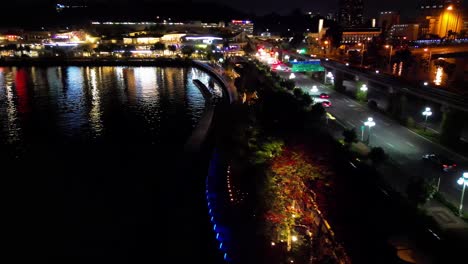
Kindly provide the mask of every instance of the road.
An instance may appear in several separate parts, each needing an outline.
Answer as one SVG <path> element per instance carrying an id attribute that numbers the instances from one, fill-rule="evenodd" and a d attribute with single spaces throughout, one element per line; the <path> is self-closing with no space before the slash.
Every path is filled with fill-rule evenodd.
<path id="1" fill-rule="evenodd" d="M 464 44 L 466 45 L 443 46 L 427 47 L 416 48 L 412 48 L 410 49 L 413 54 L 422 54 L 431 51 L 432 55 L 436 57 L 436 55 L 448 54 L 455 53 L 466 53 L 468 50 L 468 45 Z M 424 51 L 425 48 L 427 48 L 427 51 Z"/>
<path id="2" fill-rule="evenodd" d="M 420 136 L 387 117 L 379 113 L 375 112 L 351 99 L 345 95 L 338 93 L 312 80 L 308 77 L 302 74 L 296 74 L 295 82 L 297 86 L 302 88 L 305 92 L 310 92 L 311 87 L 316 84 L 319 89 L 319 93 L 324 92 L 329 93 L 332 106 L 326 110 L 336 117 L 338 122 L 343 126 L 347 128 L 355 128 L 360 138 L 361 134 L 361 127 L 368 117 L 373 117 L 376 124 L 372 129 L 370 139 L 370 145 L 383 147 L 390 157 L 392 163 L 404 172 L 403 174 L 396 174 L 389 178 L 394 183 L 391 185 L 398 185 L 400 190 L 405 190 L 406 184 L 411 176 L 421 176 L 436 179 L 441 175 L 441 190 L 452 203 L 458 205 L 460 200 L 461 190 L 456 181 L 461 175 L 461 171 L 464 166 L 468 164 L 468 159 L 453 152 Z M 456 172 L 447 173 L 439 171 L 429 166 L 422 161 L 422 155 L 428 153 L 437 153 L 451 158 L 458 164 L 458 168 Z M 464 212 L 467 212 L 468 206 L 468 199 L 464 200 Z M 284 78 L 288 78 L 289 73 L 278 73 Z M 366 127 L 364 138 L 366 139 L 368 135 L 368 130 Z"/>

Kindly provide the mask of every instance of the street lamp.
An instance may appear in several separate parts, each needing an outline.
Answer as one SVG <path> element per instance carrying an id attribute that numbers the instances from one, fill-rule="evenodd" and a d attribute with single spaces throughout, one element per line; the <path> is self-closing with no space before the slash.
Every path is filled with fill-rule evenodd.
<path id="1" fill-rule="evenodd" d="M 311 89 L 311 93 L 317 93 L 318 91 L 318 89 L 316 85 L 313 85 Z"/>
<path id="2" fill-rule="evenodd" d="M 368 88 L 366 84 L 363 84 L 360 88 L 361 91 L 363 92 L 367 92 L 368 90 Z"/>
<path id="3" fill-rule="evenodd" d="M 390 68 L 391 63 L 391 59 L 393 50 L 393 45 L 385 45 L 386 50 L 387 49 L 390 49 L 388 64 Z"/>
<path id="4" fill-rule="evenodd" d="M 446 12 L 446 30 L 445 37 L 448 37 L 448 30 L 449 18 L 449 14 L 450 13 Z M 446 10 L 448 11 L 452 11 L 453 10 L 453 6 L 451 5 L 449 6 L 448 6 Z"/>
<path id="5" fill-rule="evenodd" d="M 424 127 L 424 131 L 426 131 L 427 125 L 427 121 L 428 117 L 432 115 L 431 109 L 430 107 L 426 107 L 424 112 L 422 112 L 422 115 L 426 116 L 425 117 Z"/>
<path id="6" fill-rule="evenodd" d="M 369 117 L 367 121 L 363 124 L 368 127 L 369 131 L 368 138 L 368 146 L 370 142 L 371 130 L 372 127 L 375 126 L 375 122 L 374 122 L 372 117 Z"/>
<path id="7" fill-rule="evenodd" d="M 462 193 L 460 202 L 459 211 L 459 215 L 461 215 L 462 214 L 463 204 L 465 188 L 468 184 L 468 172 L 464 172 L 462 177 L 459 178 L 457 182 L 459 185 L 463 185 Z"/>
<path id="8" fill-rule="evenodd" d="M 365 43 L 358 43 L 358 46 L 362 46 L 361 57 L 361 61 L 360 65 L 362 68 L 363 64 L 364 57 L 365 47 Z"/>

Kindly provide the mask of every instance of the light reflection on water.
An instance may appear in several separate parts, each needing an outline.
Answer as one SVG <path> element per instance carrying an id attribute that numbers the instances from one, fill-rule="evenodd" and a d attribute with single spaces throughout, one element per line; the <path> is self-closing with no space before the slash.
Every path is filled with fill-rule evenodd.
<path id="1" fill-rule="evenodd" d="M 0 68 L 0 108 L 5 109 L 4 114 L 0 113 L 0 127 L 8 132 L 4 136 L 6 142 L 11 144 L 19 142 L 20 136 L 20 130 L 18 122 L 18 111 L 14 99 L 13 76 L 13 72 L 9 72 L 4 70 Z"/>
<path id="2" fill-rule="evenodd" d="M 436 70 L 435 74 L 434 83 L 438 86 L 440 86 L 442 82 L 442 78 L 444 73 L 443 67 L 437 67 Z"/>
<path id="3" fill-rule="evenodd" d="M 406 68 L 404 62 L 394 63 L 392 66 L 392 75 L 402 76 L 411 80 L 424 81 L 429 81 L 433 83 L 437 86 L 446 86 L 448 81 L 448 74 L 445 72 L 443 67 L 434 65 L 434 62 L 431 64 L 429 72 L 427 67 L 419 67 L 414 71 L 410 73 L 408 68 Z"/>
<path id="4" fill-rule="evenodd" d="M 28 68 L 0 67 L 0 144 L 11 144 L 31 138 L 42 143 L 55 142 L 65 142 L 69 140 L 90 141 L 106 138 L 106 133 L 113 134 L 117 131 L 108 131 L 117 128 L 142 132 L 130 134 L 145 134 L 148 138 L 139 139 L 150 143 L 161 142 L 157 138 L 163 130 L 179 128 L 176 134 L 186 134 L 195 126 L 205 107 L 203 96 L 191 80 L 196 78 L 207 84 L 210 77 L 202 71 L 195 69 L 144 67 L 51 67 L 47 68 L 33 67 Z M 219 85 L 215 83 L 216 89 L 220 90 Z M 170 134 L 167 130 L 164 134 Z"/>

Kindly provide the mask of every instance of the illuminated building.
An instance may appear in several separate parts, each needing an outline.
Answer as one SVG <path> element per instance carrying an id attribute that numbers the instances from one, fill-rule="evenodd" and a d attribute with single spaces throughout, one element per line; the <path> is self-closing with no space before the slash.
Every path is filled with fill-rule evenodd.
<path id="1" fill-rule="evenodd" d="M 460 0 L 427 0 L 421 1 L 419 7 L 422 18 L 421 29 L 421 35 L 425 38 L 439 38 L 450 37 L 449 32 L 460 33 L 463 29 L 463 19 L 464 21 L 463 11 Z"/>
<path id="2" fill-rule="evenodd" d="M 248 36 L 253 36 L 254 27 L 254 23 L 250 21 L 246 20 L 233 20 L 229 23 L 228 27 L 233 33 L 237 33 L 246 32 Z"/>
<path id="3" fill-rule="evenodd" d="M 55 7 L 57 12 L 61 12 L 66 9 L 85 8 L 87 7 L 84 1 L 74 0 L 63 0 L 58 3 L 57 3 Z"/>
<path id="4" fill-rule="evenodd" d="M 361 43 L 370 41 L 374 37 L 378 37 L 381 33 L 381 29 L 379 28 L 348 28 L 343 31 L 342 38 L 342 43 L 345 44 L 350 44 Z"/>
<path id="5" fill-rule="evenodd" d="M 358 27 L 362 25 L 364 21 L 363 16 L 363 0 L 340 0 L 339 5 L 339 15 L 338 20 L 341 25 L 345 27 Z"/>
<path id="6" fill-rule="evenodd" d="M 396 24 L 391 27 L 389 31 L 389 38 L 394 40 L 398 39 L 402 39 L 406 40 L 411 41 L 417 40 L 419 35 L 419 24 Z"/>

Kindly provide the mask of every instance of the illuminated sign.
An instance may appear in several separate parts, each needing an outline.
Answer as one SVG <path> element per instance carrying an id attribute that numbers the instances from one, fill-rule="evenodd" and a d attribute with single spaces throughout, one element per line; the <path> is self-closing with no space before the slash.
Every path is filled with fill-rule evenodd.
<path id="1" fill-rule="evenodd" d="M 308 61 L 303 61 L 291 62 L 292 66 L 291 72 L 312 72 L 325 71 L 324 67 L 320 65 L 320 60 L 312 60 Z"/>

